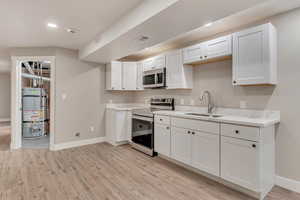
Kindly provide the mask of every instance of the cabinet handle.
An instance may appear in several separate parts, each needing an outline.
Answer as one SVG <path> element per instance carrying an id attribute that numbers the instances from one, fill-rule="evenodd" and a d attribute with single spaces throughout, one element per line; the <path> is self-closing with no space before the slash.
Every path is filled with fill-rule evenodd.
<path id="1" fill-rule="evenodd" d="M 192 132 L 188 131 L 188 135 L 189 134 Z"/>
<path id="2" fill-rule="evenodd" d="M 207 56 L 203 56 L 206 58 L 207 58 Z"/>
<path id="3" fill-rule="evenodd" d="M 195 132 L 192 132 L 193 135 L 195 135 Z"/>
<path id="4" fill-rule="evenodd" d="M 200 59 L 204 58 L 202 57 L 204 56 L 200 56 Z"/>
<path id="5" fill-rule="evenodd" d="M 169 128 L 171 127 L 166 127 L 167 130 L 171 129 Z"/>
<path id="6" fill-rule="evenodd" d="M 235 84 L 238 82 L 234 81 L 232 82 Z"/>
<path id="7" fill-rule="evenodd" d="M 235 133 L 238 134 L 239 134 L 239 130 L 235 130 Z"/>
<path id="8" fill-rule="evenodd" d="M 160 119 L 160 121 L 163 121 L 163 119 Z"/>
<path id="9" fill-rule="evenodd" d="M 252 147 L 255 148 L 256 148 L 256 144 L 252 144 Z"/>

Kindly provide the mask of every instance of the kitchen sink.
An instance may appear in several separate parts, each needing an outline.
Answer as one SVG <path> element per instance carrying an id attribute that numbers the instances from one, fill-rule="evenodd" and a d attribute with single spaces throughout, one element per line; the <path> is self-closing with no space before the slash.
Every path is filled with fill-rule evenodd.
<path id="1" fill-rule="evenodd" d="M 206 117 L 211 117 L 216 118 L 221 117 L 224 115 L 215 114 L 201 113 L 184 113 L 187 115 L 197 116 Z"/>

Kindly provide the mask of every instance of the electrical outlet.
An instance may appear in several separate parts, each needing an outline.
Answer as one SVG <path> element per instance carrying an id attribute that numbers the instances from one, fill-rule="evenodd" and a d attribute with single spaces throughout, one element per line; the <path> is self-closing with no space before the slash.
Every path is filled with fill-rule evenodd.
<path id="1" fill-rule="evenodd" d="M 184 99 L 180 99 L 180 104 L 183 105 L 184 105 L 184 101 L 185 103 Z"/>
<path id="2" fill-rule="evenodd" d="M 75 135 L 76 137 L 80 137 L 80 132 L 76 132 Z"/>
<path id="3" fill-rule="evenodd" d="M 91 131 L 89 132 L 94 132 L 95 130 L 94 126 L 90 126 L 89 130 Z"/>
<path id="4" fill-rule="evenodd" d="M 194 99 L 190 99 L 190 104 L 192 107 L 195 103 Z"/>
<path id="5" fill-rule="evenodd" d="M 240 101 L 240 108 L 242 109 L 246 109 L 247 107 L 247 101 Z"/>

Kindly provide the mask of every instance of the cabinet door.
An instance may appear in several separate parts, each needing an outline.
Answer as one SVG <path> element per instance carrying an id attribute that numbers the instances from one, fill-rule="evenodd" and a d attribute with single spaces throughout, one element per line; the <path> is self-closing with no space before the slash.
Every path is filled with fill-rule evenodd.
<path id="1" fill-rule="evenodd" d="M 173 88 L 177 88 L 181 87 L 182 83 L 182 71 L 183 65 L 182 60 L 181 51 L 173 51 L 175 52 L 170 52 L 166 54 L 166 84 L 168 88 L 169 89 Z"/>
<path id="2" fill-rule="evenodd" d="M 128 139 L 128 115 L 127 111 L 114 111 L 115 114 L 113 116 L 112 126 L 114 131 L 115 132 L 111 134 L 115 134 L 115 141 L 113 142 L 118 142 L 127 141 Z"/>
<path id="3" fill-rule="evenodd" d="M 233 85 L 244 85 L 267 84 L 275 84 L 276 62 L 276 36 L 274 27 L 270 24 L 265 24 L 239 32 L 233 34 Z"/>
<path id="4" fill-rule="evenodd" d="M 166 60 L 165 55 L 160 55 L 162 56 L 158 56 L 154 57 L 154 68 L 156 69 L 160 69 L 165 68 L 166 64 Z"/>
<path id="5" fill-rule="evenodd" d="M 232 35 L 227 35 L 229 36 L 220 37 L 216 39 L 208 41 L 204 43 L 205 49 L 204 58 L 207 59 L 215 58 L 220 57 L 227 56 L 232 54 Z"/>
<path id="6" fill-rule="evenodd" d="M 190 164 L 191 158 L 191 131 L 187 129 L 172 127 L 171 134 L 171 157 L 176 160 L 177 160 L 186 164 Z"/>
<path id="7" fill-rule="evenodd" d="M 143 66 L 141 62 L 137 63 L 137 77 L 136 81 L 137 83 L 136 82 L 137 87 L 135 88 L 138 90 L 143 90 Z"/>
<path id="8" fill-rule="evenodd" d="M 121 62 L 113 61 L 112 62 L 106 65 L 106 89 L 109 90 L 121 90 L 122 88 L 122 64 Z"/>
<path id="9" fill-rule="evenodd" d="M 136 90 L 136 81 L 137 75 L 136 77 L 137 71 L 137 63 L 135 62 L 123 62 L 123 76 L 122 81 L 123 79 L 122 89 L 125 90 Z"/>
<path id="10" fill-rule="evenodd" d="M 199 43 L 201 44 L 194 45 L 183 49 L 183 60 L 184 64 L 187 64 L 203 60 L 204 59 L 203 50 L 204 48 L 203 43 Z"/>
<path id="11" fill-rule="evenodd" d="M 192 143 L 191 148 L 192 146 L 191 154 L 192 154 L 191 158 L 191 162 L 192 166 L 196 168 L 216 176 L 220 176 L 219 171 L 219 149 L 220 151 L 219 144 L 219 135 L 201 132 L 196 131 L 192 131 Z"/>
<path id="12" fill-rule="evenodd" d="M 226 180 L 231 182 L 242 186 L 253 191 L 259 191 L 259 143 L 238 139 L 227 137 L 221 136 L 221 177 Z"/>
<path id="13" fill-rule="evenodd" d="M 157 152 L 161 154 L 169 157 L 170 155 L 170 145 L 171 141 L 170 134 L 170 127 L 171 126 L 162 124 L 156 123 L 155 124 L 155 129 L 154 134 L 155 132 L 154 139 L 154 150 Z"/>
<path id="14" fill-rule="evenodd" d="M 143 71 L 155 70 L 153 69 L 155 69 L 154 64 L 154 58 L 151 58 L 147 59 L 142 62 L 143 67 Z"/>

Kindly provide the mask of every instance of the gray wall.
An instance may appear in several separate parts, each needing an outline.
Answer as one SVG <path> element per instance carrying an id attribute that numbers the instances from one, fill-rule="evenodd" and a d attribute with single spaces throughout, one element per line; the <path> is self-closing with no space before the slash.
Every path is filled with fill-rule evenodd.
<path id="1" fill-rule="evenodd" d="M 82 139 L 86 139 L 103 136 L 105 135 L 105 104 L 109 102 L 110 98 L 114 102 L 128 102 L 132 101 L 132 95 L 128 95 L 120 93 L 109 93 L 105 91 L 105 70 L 104 66 L 98 64 L 79 61 L 78 58 L 78 52 L 64 49 L 58 49 L 56 52 L 56 130 L 55 143 L 62 143 Z M 76 132 L 82 133 L 80 138 L 75 137 Z M 90 132 L 91 125 L 95 128 L 95 132 Z M 67 98 L 63 101 L 62 94 L 66 94 Z"/>
<path id="2" fill-rule="evenodd" d="M 11 56 L 56 56 L 56 74 L 55 85 L 56 93 L 55 104 L 56 102 L 55 141 L 56 144 L 68 142 L 77 140 L 88 139 L 103 136 L 105 135 L 105 104 L 109 102 L 110 98 L 114 102 L 133 102 L 133 95 L 130 95 L 116 92 L 110 93 L 104 90 L 105 84 L 105 70 L 104 66 L 98 64 L 85 62 L 79 60 L 77 51 L 59 48 L 15 48 L 11 50 Z M 81 137 L 75 137 L 75 132 L 81 132 Z M 67 98 L 63 101 L 62 94 L 66 94 Z M 91 125 L 95 128 L 94 132 L 90 132 Z"/>
<path id="3" fill-rule="evenodd" d="M 300 81 L 300 9 L 295 10 L 269 19 L 275 26 L 278 32 L 278 74 L 279 84 L 275 87 L 233 87 L 231 83 L 231 61 L 226 61 L 202 65 L 194 67 L 194 89 L 187 91 L 180 90 L 170 91 L 160 90 L 141 92 L 135 92 L 135 102 L 144 102 L 144 99 L 154 95 L 173 96 L 177 99 L 177 103 L 182 98 L 189 102 L 190 99 L 194 99 L 195 103 L 199 104 L 198 98 L 203 91 L 208 89 L 212 92 L 218 106 L 239 108 L 239 102 L 242 100 L 247 102 L 249 108 L 279 110 L 281 111 L 281 121 L 280 125 L 277 129 L 276 142 L 276 170 L 278 175 L 288 178 L 300 181 L 300 133 L 299 129 L 300 97 L 299 87 Z"/>
<path id="4" fill-rule="evenodd" d="M 0 73 L 0 118 L 9 118 L 10 116 L 10 96 L 10 73 Z"/>

